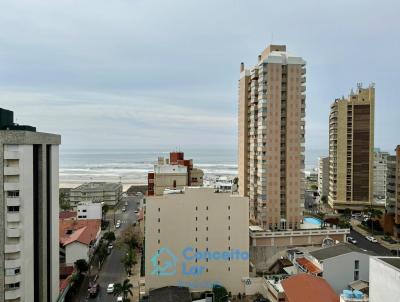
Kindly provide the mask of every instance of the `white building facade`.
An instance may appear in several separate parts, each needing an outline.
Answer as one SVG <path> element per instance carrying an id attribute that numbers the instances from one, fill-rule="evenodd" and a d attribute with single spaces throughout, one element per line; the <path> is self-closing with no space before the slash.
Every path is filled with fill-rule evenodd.
<path id="1" fill-rule="evenodd" d="M 380 151 L 380 149 L 375 149 L 374 154 L 373 178 L 374 194 L 374 200 L 386 200 L 387 196 L 387 174 L 388 170 L 387 163 L 389 153 Z"/>
<path id="2" fill-rule="evenodd" d="M 77 204 L 81 202 L 90 202 L 99 203 L 104 202 L 105 205 L 114 206 L 119 203 L 122 199 L 122 194 L 123 188 L 122 183 L 93 182 L 89 182 L 81 185 L 75 188 L 70 191 L 70 199 L 71 203 Z"/>
<path id="3" fill-rule="evenodd" d="M 52 302 L 57 300 L 59 289 L 59 244 L 58 236 L 59 190 L 58 186 L 59 168 L 59 152 L 60 136 L 32 131 L 16 130 L 0 130 L 0 183 L 0 213 L 1 217 L 0 224 L 0 301 Z"/>
<path id="4" fill-rule="evenodd" d="M 370 302 L 396 302 L 400 301 L 400 257 L 370 257 L 370 265 L 369 292 Z"/>
<path id="5" fill-rule="evenodd" d="M 318 162 L 318 192 L 320 197 L 325 196 L 327 197 L 329 193 L 329 157 L 319 157 Z"/>
<path id="6" fill-rule="evenodd" d="M 213 188 L 186 187 L 183 193 L 152 197 L 148 197 L 146 203 L 145 226 L 145 239 L 146 253 L 145 257 L 146 291 L 166 286 L 187 286 L 193 291 L 199 291 L 210 290 L 214 284 L 220 284 L 234 294 L 244 291 L 244 283 L 241 279 L 249 276 L 249 267 L 248 250 L 249 246 L 248 225 L 248 198 L 238 196 L 227 193 L 215 193 Z"/>
<path id="7" fill-rule="evenodd" d="M 84 202 L 80 202 L 77 206 L 77 219 L 97 219 L 101 220 L 102 218 L 102 204 L 100 203 Z"/>

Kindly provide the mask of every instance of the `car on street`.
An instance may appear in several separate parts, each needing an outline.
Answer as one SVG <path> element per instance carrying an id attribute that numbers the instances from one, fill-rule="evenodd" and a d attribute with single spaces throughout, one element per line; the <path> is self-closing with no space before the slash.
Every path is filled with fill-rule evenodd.
<path id="1" fill-rule="evenodd" d="M 127 206 L 128 206 L 128 202 L 126 201 L 124 205 Z"/>
<path id="2" fill-rule="evenodd" d="M 123 207 L 122 210 L 122 212 L 126 212 L 126 207 Z"/>
<path id="3" fill-rule="evenodd" d="M 110 283 L 109 285 L 108 283 L 107 289 L 107 293 L 111 294 L 112 293 L 114 292 L 114 283 Z"/>
<path id="4" fill-rule="evenodd" d="M 115 228 L 118 229 L 120 228 L 121 224 L 122 223 L 117 222 Z"/>
<path id="5" fill-rule="evenodd" d="M 137 210 L 135 210 L 134 213 L 137 214 L 140 212 Z"/>
<path id="6" fill-rule="evenodd" d="M 137 192 L 136 195 L 137 196 L 142 196 L 142 193 L 141 192 Z"/>
<path id="7" fill-rule="evenodd" d="M 108 246 L 108 249 L 113 249 L 113 244 L 111 242 Z"/>
<path id="8" fill-rule="evenodd" d="M 357 242 L 354 238 L 349 236 L 348 238 L 347 236 L 347 242 L 354 244 L 357 244 Z"/>
<path id="9" fill-rule="evenodd" d="M 100 289 L 100 288 L 99 284 L 98 284 L 94 282 L 89 282 L 88 291 L 90 297 L 96 297 Z"/>
<path id="10" fill-rule="evenodd" d="M 123 302 L 123 297 L 122 296 L 118 296 L 117 298 L 117 302 Z"/>
<path id="11" fill-rule="evenodd" d="M 369 241 L 373 243 L 377 243 L 378 242 L 374 237 L 370 236 L 369 236 L 364 237 Z"/>

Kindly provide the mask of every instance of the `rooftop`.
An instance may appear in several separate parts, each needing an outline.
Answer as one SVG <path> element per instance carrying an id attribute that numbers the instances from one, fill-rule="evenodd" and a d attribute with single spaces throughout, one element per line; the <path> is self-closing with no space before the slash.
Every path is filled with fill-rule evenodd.
<path id="1" fill-rule="evenodd" d="M 400 257 L 380 257 L 377 259 L 379 259 L 384 262 L 394 267 L 398 270 L 400 270 Z"/>
<path id="2" fill-rule="evenodd" d="M 60 219 L 59 226 L 59 233 L 60 243 L 63 245 L 67 245 L 74 242 L 78 242 L 82 243 L 89 246 L 91 242 L 95 241 L 98 233 L 101 227 L 101 219 L 76 220 L 70 220 Z"/>
<path id="3" fill-rule="evenodd" d="M 192 301 L 190 292 L 188 288 L 186 287 L 166 286 L 168 287 L 164 287 L 156 289 L 150 291 L 149 296 L 149 302 L 178 302 L 176 301 L 183 302 L 190 302 Z"/>
<path id="4" fill-rule="evenodd" d="M 0 130 L 13 130 L 30 131 L 35 132 L 36 128 L 32 126 L 24 125 L 20 125 L 16 123 L 14 123 L 14 112 L 6 109 L 0 108 Z"/>
<path id="5" fill-rule="evenodd" d="M 85 183 L 71 190 L 72 191 L 83 191 L 87 192 L 102 191 L 113 191 L 117 190 L 121 185 L 122 187 L 121 183 L 117 183 L 99 182 L 88 182 L 90 183 Z"/>
<path id="6" fill-rule="evenodd" d="M 74 211 L 61 211 L 59 214 L 59 219 L 68 219 L 75 218 L 77 217 L 77 213 Z"/>
<path id="7" fill-rule="evenodd" d="M 297 263 L 302 267 L 308 272 L 312 274 L 318 274 L 322 272 L 322 270 L 317 266 L 305 257 L 301 257 L 296 259 Z"/>
<path id="8" fill-rule="evenodd" d="M 374 253 L 357 247 L 351 244 L 345 243 L 343 243 L 336 245 L 318 250 L 309 253 L 318 260 L 323 260 L 328 259 L 353 252 L 363 253 L 364 254 L 371 255 L 375 255 Z"/>
<path id="9" fill-rule="evenodd" d="M 313 275 L 303 273 L 296 275 L 292 276 L 286 279 L 281 282 L 288 302 L 322 302 L 320 301 L 329 302 L 339 302 L 339 298 L 329 284 L 323 278 L 317 277 Z"/>

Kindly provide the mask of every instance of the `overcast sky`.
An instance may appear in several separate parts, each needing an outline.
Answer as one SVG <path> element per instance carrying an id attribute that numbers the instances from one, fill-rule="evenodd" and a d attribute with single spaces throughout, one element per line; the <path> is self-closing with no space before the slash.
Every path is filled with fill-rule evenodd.
<path id="1" fill-rule="evenodd" d="M 36 125 L 39 131 L 62 134 L 64 147 L 139 147 L 221 147 L 236 148 L 237 114 L 237 89 L 240 61 L 249 66 L 256 62 L 258 54 L 271 42 L 287 44 L 288 51 L 301 56 L 307 61 L 306 144 L 309 149 L 327 149 L 329 104 L 336 98 L 347 94 L 359 82 L 376 84 L 376 123 L 375 146 L 392 151 L 400 142 L 400 93 L 398 89 L 400 81 L 400 1 L 337 0 L 333 1 L 205 0 L 83 0 L 79 1 L 47 0 L 0 0 L 0 106 L 14 110 L 19 123 Z"/>

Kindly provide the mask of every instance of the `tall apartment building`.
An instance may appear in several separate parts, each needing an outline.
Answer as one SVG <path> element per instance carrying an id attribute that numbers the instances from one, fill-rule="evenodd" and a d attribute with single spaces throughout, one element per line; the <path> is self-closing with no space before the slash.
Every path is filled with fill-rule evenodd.
<path id="1" fill-rule="evenodd" d="M 70 194 L 70 202 L 76 205 L 82 202 L 87 202 L 100 203 L 104 202 L 104 204 L 114 206 L 118 204 L 122 199 L 122 194 L 123 188 L 122 183 L 95 182 L 88 182 L 90 183 L 85 183 L 75 188 L 71 189 Z"/>
<path id="2" fill-rule="evenodd" d="M 396 200 L 395 211 L 395 222 L 396 226 L 395 229 L 395 233 L 400 239 L 400 145 L 398 145 L 396 149 L 396 190 L 395 196 Z"/>
<path id="3" fill-rule="evenodd" d="M 330 159 L 329 176 L 329 195 L 328 199 L 330 206 L 337 210 L 341 210 L 348 208 L 355 210 L 362 210 L 365 206 L 370 205 L 373 201 L 373 193 L 374 127 L 375 89 L 373 84 L 364 89 L 359 83 L 355 94 L 352 90 L 348 98 L 336 99 L 331 106 L 329 121 L 329 155 Z"/>
<path id="4" fill-rule="evenodd" d="M 52 302 L 57 300 L 59 289 L 59 246 L 58 223 L 59 204 L 58 195 L 59 149 L 60 139 L 59 135 L 36 132 L 36 128 L 29 126 L 20 126 L 13 123 L 13 112 L 0 108 L 0 183 L 0 246 L 0 301 Z"/>
<path id="5" fill-rule="evenodd" d="M 162 157 L 158 158 L 158 162 L 154 166 L 154 171 L 148 173 L 148 196 L 162 195 L 166 189 L 177 190 L 183 189 L 186 186 L 202 186 L 204 174 L 202 170 L 194 167 L 192 158 L 189 160 L 184 158 L 184 152 L 170 152 L 169 158 L 164 158 Z"/>
<path id="6" fill-rule="evenodd" d="M 239 86 L 238 150 L 239 178 L 239 194 L 250 197 L 250 218 L 254 220 L 264 228 L 275 229 L 298 228 L 302 218 L 302 209 L 304 202 L 305 100 L 305 62 L 302 58 L 288 53 L 285 45 L 270 45 L 259 55 L 257 64 L 247 70 L 241 62 Z"/>
<path id="7" fill-rule="evenodd" d="M 377 148 L 374 151 L 373 177 L 373 183 L 374 201 L 386 201 L 387 195 L 387 175 L 388 171 L 387 162 L 389 154 L 388 152 L 384 152 Z"/>
<path id="8" fill-rule="evenodd" d="M 320 157 L 318 160 L 318 192 L 321 198 L 323 196 L 328 196 L 329 188 L 329 157 Z"/>
<path id="9" fill-rule="evenodd" d="M 145 220 L 145 262 L 146 292 L 166 286 L 182 286 L 189 287 L 193 291 L 206 291 L 211 289 L 214 283 L 221 285 L 234 295 L 244 291 L 244 284 L 243 279 L 249 276 L 249 261 L 248 257 L 249 243 L 249 224 L 248 217 L 242 214 L 248 212 L 248 198 L 228 193 L 217 193 L 213 188 L 197 187 L 185 187 L 182 193 L 165 194 L 161 196 L 151 196 L 147 198 Z"/>
<path id="10" fill-rule="evenodd" d="M 386 201 L 389 208 L 394 208 L 396 200 L 396 155 L 389 155 L 387 158 L 387 170 L 386 191 Z"/>

